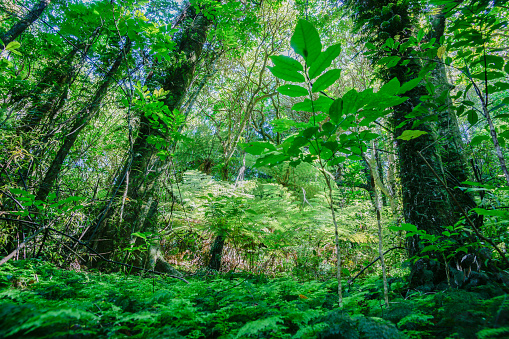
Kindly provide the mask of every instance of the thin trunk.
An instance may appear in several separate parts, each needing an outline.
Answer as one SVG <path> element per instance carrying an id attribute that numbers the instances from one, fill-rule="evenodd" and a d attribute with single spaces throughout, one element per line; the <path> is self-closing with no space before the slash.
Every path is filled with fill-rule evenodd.
<path id="1" fill-rule="evenodd" d="M 20 35 L 35 21 L 40 17 L 44 10 L 49 4 L 51 0 L 41 0 L 38 4 L 34 6 L 30 12 L 28 12 L 26 16 L 20 19 L 20 21 L 13 26 L 10 30 L 1 36 L 0 35 L 0 40 L 6 45 L 13 41 Z"/>
<path id="2" fill-rule="evenodd" d="M 219 272 L 221 268 L 222 254 L 225 243 L 226 238 L 222 232 L 220 232 L 216 237 L 210 249 L 208 269 L 214 270 Z"/>
<path id="3" fill-rule="evenodd" d="M 90 103 L 78 113 L 75 122 L 71 128 L 71 132 L 66 137 L 63 143 L 53 161 L 49 167 L 44 178 L 40 184 L 36 196 L 36 200 L 45 200 L 52 188 L 56 179 L 60 172 L 63 163 L 81 131 L 86 127 L 88 123 L 95 115 L 99 110 L 102 102 L 121 64 L 124 59 L 124 54 L 120 53 L 117 57 L 112 66 L 106 75 L 104 81 L 96 91 Z M 125 47 L 126 53 L 130 50 L 131 44 L 128 40 Z"/>
<path id="4" fill-rule="evenodd" d="M 336 248 L 337 270 L 338 292 L 338 304 L 341 309 L 343 306 L 342 286 L 341 277 L 341 267 L 342 269 L 341 257 L 339 241 L 339 231 L 336 219 L 333 196 L 331 180 L 323 167 L 322 172 L 326 180 L 327 185 L 329 190 L 329 205 L 334 226 L 335 230 L 335 244 Z"/>

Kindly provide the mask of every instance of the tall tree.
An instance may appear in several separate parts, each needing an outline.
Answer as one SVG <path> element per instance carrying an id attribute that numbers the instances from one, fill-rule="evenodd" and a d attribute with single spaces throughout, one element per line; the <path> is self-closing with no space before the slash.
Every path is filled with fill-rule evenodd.
<path id="1" fill-rule="evenodd" d="M 440 235 L 444 226 L 453 225 L 458 220 L 451 213 L 454 209 L 444 188 L 433 172 L 441 173 L 441 160 L 431 125 L 425 118 L 427 111 L 422 109 L 421 96 L 426 94 L 425 86 L 420 85 L 405 94 L 409 99 L 395 108 L 391 119 L 396 140 L 402 189 L 403 213 L 406 222 L 414 225 L 430 234 Z M 401 1 L 386 0 L 382 1 L 347 1 L 352 9 L 352 16 L 356 24 L 356 29 L 365 31 L 368 40 L 375 46 L 376 50 L 371 59 L 376 63 L 384 57 L 398 57 L 399 62 L 391 67 L 380 66 L 378 77 L 386 83 L 395 78 L 402 84 L 420 78 L 422 66 L 418 60 L 411 55 L 412 49 L 386 46 L 388 38 L 395 42 L 405 43 L 414 38 L 413 31 L 421 11 L 420 2 L 411 0 Z M 411 285 L 434 289 L 435 284 L 445 280 L 446 267 L 437 261 L 421 259 L 412 266 Z M 408 237 L 406 245 L 410 257 L 419 254 L 423 246 L 419 237 Z M 401 136 L 408 131 L 418 131 L 419 137 L 410 139 Z"/>
<path id="2" fill-rule="evenodd" d="M 109 204 L 104 208 L 98 218 L 95 227 L 90 230 L 89 240 L 94 240 L 100 235 L 102 240 L 99 244 L 102 252 L 109 252 L 114 249 L 117 241 L 123 242 L 135 232 L 146 232 L 155 233 L 156 220 L 159 201 L 157 194 L 157 182 L 168 163 L 158 159 L 154 160 L 155 154 L 159 151 L 154 144 L 154 138 L 161 141 L 167 147 L 171 141 L 167 135 L 157 127 L 151 115 L 140 112 L 139 125 L 136 137 L 128 154 L 125 162 L 114 182 L 120 186 L 112 192 L 113 199 L 123 197 L 122 206 L 127 201 L 125 214 L 122 213 L 124 223 L 129 229 L 118 239 L 116 227 L 111 219 L 114 211 Z M 212 20 L 210 15 L 205 15 L 204 10 L 198 9 L 194 6 L 186 5 L 180 18 L 184 23 L 174 39 L 176 46 L 174 54 L 176 61 L 164 67 L 160 67 L 150 75 L 150 80 L 162 87 L 168 94 L 163 101 L 166 107 L 163 114 L 168 114 L 178 108 L 184 97 L 192 79 L 202 52 Z M 144 263 L 163 271 L 173 271 L 160 254 L 158 241 L 153 241 Z M 133 236 L 132 243 L 137 239 Z"/>

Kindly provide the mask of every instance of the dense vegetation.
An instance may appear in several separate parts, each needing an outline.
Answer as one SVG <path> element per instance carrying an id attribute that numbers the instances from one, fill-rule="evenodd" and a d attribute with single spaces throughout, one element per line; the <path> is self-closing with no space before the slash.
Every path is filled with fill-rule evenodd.
<path id="1" fill-rule="evenodd" d="M 509 108 L 508 4 L 504 1 L 411 0 L 283 1 L 136 0 L 121 1 L 3 0 L 0 9 L 0 337 L 18 337 L 359 338 L 501 338 L 509 336 L 509 262 L 507 257 L 509 172 L 506 164 Z"/>

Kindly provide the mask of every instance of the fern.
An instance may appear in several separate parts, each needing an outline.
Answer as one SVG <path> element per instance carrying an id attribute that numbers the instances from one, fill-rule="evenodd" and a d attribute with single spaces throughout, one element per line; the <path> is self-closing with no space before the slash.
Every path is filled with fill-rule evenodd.
<path id="1" fill-rule="evenodd" d="M 508 335 L 509 337 L 509 327 L 502 327 L 500 328 L 492 328 L 484 329 L 480 331 L 476 334 L 479 339 L 498 338 L 507 338 Z"/>

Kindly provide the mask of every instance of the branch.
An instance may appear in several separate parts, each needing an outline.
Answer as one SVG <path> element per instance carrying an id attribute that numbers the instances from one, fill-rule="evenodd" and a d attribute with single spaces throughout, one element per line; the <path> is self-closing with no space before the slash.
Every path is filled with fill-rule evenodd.
<path id="1" fill-rule="evenodd" d="M 29 240 L 35 236 L 43 230 L 47 230 L 55 232 L 72 240 L 81 245 L 85 247 L 91 251 L 104 261 L 115 264 L 144 271 L 160 275 L 166 275 L 172 278 L 178 279 L 188 284 L 190 283 L 185 279 L 177 276 L 169 275 L 165 273 L 131 265 L 116 261 L 111 260 L 106 258 L 95 250 L 85 243 L 81 242 L 79 239 L 50 227 L 41 227 L 32 237 L 27 239 L 24 243 L 20 244 L 21 246 Z M 24 223 L 29 224 L 41 226 L 41 225 L 34 222 L 29 222 L 22 220 L 0 217 L 0 220 L 15 221 Z M 1 265 L 11 259 L 19 248 L 0 261 L 0 265 Z"/>
<path id="2" fill-rule="evenodd" d="M 351 279 L 348 280 L 348 284 L 352 284 L 355 279 L 359 276 L 368 268 L 373 265 L 376 261 L 380 260 L 381 257 L 379 255 L 378 257 L 366 266 L 358 273 Z M 383 255 L 384 255 L 391 251 L 395 249 L 406 249 L 403 247 L 397 246 L 392 248 L 391 248 L 384 252 Z"/>

